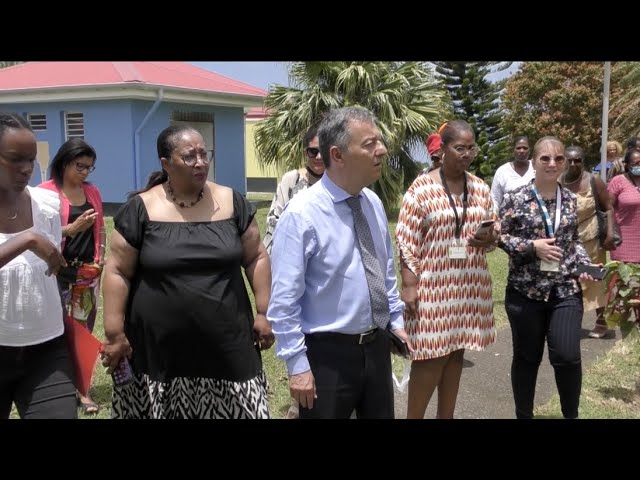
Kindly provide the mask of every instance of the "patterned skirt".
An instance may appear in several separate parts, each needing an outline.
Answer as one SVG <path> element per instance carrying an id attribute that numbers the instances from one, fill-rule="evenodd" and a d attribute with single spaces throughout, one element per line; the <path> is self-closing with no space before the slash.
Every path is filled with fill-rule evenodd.
<path id="1" fill-rule="evenodd" d="M 265 373 L 261 373 L 249 381 L 239 382 L 209 378 L 185 377 L 175 378 L 166 383 L 151 380 L 146 374 L 135 375 L 135 380 L 130 384 L 113 388 L 112 403 L 112 419 L 159 419 L 163 418 L 198 419 L 270 419 L 267 401 L 267 381 Z"/>

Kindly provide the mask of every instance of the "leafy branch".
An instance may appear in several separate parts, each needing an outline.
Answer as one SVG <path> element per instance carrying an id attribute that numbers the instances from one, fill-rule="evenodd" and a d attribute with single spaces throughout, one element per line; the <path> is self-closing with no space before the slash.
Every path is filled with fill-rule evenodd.
<path id="1" fill-rule="evenodd" d="M 616 261 L 611 261 L 604 266 L 607 268 L 607 273 L 604 279 L 608 294 L 607 299 L 607 305 L 605 309 L 604 315 L 610 327 L 620 327 L 623 338 L 635 330 L 636 334 L 640 329 L 640 264 L 628 263 Z M 635 315 L 635 321 L 630 320 L 632 311 Z"/>

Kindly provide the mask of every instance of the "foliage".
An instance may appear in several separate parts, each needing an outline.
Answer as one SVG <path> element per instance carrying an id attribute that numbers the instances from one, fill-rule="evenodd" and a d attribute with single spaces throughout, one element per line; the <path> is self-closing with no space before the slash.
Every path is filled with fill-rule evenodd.
<path id="1" fill-rule="evenodd" d="M 400 196 L 419 172 L 421 165 L 413 159 L 410 152 L 423 142 L 425 136 L 436 129 L 443 120 L 446 112 L 445 95 L 441 86 L 435 80 L 427 65 L 419 62 L 293 62 L 288 65 L 291 87 L 276 85 L 271 87 L 264 104 L 270 115 L 256 125 L 255 142 L 258 161 L 266 165 L 274 165 L 283 171 L 301 167 L 303 159 L 303 146 L 301 140 L 308 128 L 329 110 L 345 106 L 360 105 L 374 112 L 378 119 L 378 127 L 381 131 L 389 153 L 389 161 L 384 163 L 381 177 L 373 187 L 387 207 L 395 205 Z"/>
<path id="2" fill-rule="evenodd" d="M 600 158 L 603 79 L 604 72 L 602 63 L 576 62 L 526 62 L 520 65 L 520 70 L 506 81 L 506 89 L 502 98 L 505 111 L 503 126 L 505 130 L 528 136 L 533 145 L 539 138 L 548 135 L 553 135 L 559 138 L 567 145 L 573 144 L 581 146 L 585 150 L 588 167 L 593 166 Z"/>
<path id="3" fill-rule="evenodd" d="M 25 62 L 13 61 L 0 61 L 0 68 L 5 68 L 14 65 L 23 63 Z"/>
<path id="4" fill-rule="evenodd" d="M 609 122 L 610 128 L 608 135 L 610 139 L 617 140 L 624 145 L 625 140 L 632 136 L 640 136 L 640 62 L 617 62 L 612 65 L 611 78 Z"/>
<path id="5" fill-rule="evenodd" d="M 510 62 L 435 62 L 435 70 L 442 78 L 452 99 L 454 117 L 467 121 L 473 128 L 476 134 L 476 142 L 480 150 L 471 168 L 474 173 L 490 182 L 500 159 L 507 155 L 508 146 L 500 122 L 499 95 L 504 82 L 491 83 L 486 77 L 493 71 L 500 71 L 509 67 Z"/>
<path id="6" fill-rule="evenodd" d="M 604 281 L 608 291 L 607 306 L 604 314 L 609 325 L 613 327 L 619 326 L 624 338 L 632 331 L 640 329 L 640 264 L 628 263 L 616 261 L 611 261 L 604 266 L 608 269 Z M 631 312 L 635 312 L 635 322 L 631 318 Z"/>

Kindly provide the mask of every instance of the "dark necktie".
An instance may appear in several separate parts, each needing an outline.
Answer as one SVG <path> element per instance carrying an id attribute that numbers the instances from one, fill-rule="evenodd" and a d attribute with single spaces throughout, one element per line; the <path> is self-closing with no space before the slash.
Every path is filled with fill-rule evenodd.
<path id="1" fill-rule="evenodd" d="M 380 264 L 377 258 L 371 232 L 367 221 L 362 210 L 359 197 L 350 197 L 346 201 L 353 213 L 354 225 L 364 267 L 370 295 L 370 300 L 373 318 L 373 323 L 381 329 L 386 329 L 390 316 L 388 297 L 385 285 L 385 276 L 381 270 Z"/>

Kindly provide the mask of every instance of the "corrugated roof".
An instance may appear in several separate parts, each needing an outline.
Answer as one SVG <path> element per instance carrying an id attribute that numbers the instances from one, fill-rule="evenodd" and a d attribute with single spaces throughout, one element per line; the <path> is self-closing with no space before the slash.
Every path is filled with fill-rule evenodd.
<path id="1" fill-rule="evenodd" d="M 213 72 L 182 62 L 28 62 L 0 70 L 0 91 L 29 90 L 62 87 L 84 87 L 121 84 L 126 85 L 144 84 L 229 94 L 265 97 L 267 91 Z"/>

